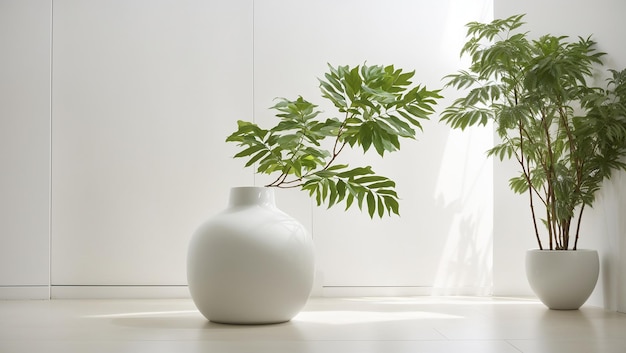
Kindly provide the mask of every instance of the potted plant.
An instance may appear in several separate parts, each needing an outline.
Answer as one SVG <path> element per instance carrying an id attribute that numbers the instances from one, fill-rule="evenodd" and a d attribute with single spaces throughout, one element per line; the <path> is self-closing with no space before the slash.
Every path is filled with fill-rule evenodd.
<path id="1" fill-rule="evenodd" d="M 595 287 L 599 268 L 597 251 L 578 249 L 582 218 L 585 209 L 591 207 L 604 180 L 609 179 L 614 171 L 626 169 L 623 157 L 626 153 L 626 71 L 609 70 L 612 75 L 606 89 L 592 86 L 594 70 L 601 66 L 604 53 L 598 52 L 591 37 L 572 40 L 564 36 L 545 35 L 531 40 L 528 33 L 521 31 L 523 15 L 516 15 L 505 19 L 497 19 L 489 23 L 468 23 L 468 39 L 461 51 L 461 55 L 468 55 L 471 61 L 469 69 L 447 76 L 447 86 L 466 90 L 467 94 L 457 100 L 442 113 L 441 120 L 454 128 L 464 129 L 469 126 L 486 124 L 492 121 L 500 140 L 487 154 L 501 159 L 511 158 L 519 164 L 520 174 L 510 179 L 510 187 L 514 192 L 527 195 L 538 249 L 527 251 L 526 266 L 529 283 L 540 299 L 549 307 L 555 309 L 576 309 L 584 303 Z M 590 280 L 583 279 L 585 274 L 590 274 Z M 563 265 L 564 260 L 575 262 Z"/>
<path id="2" fill-rule="evenodd" d="M 410 82 L 416 72 L 406 72 L 393 66 L 363 65 L 354 67 L 329 65 L 329 70 L 319 82 L 322 96 L 332 103 L 339 115 L 322 119 L 317 106 L 301 97 L 292 100 L 280 98 L 272 108 L 276 111 L 277 123 L 267 130 L 250 121 L 238 121 L 238 129 L 225 140 L 236 143 L 242 148 L 234 157 L 247 159 L 245 167 L 255 167 L 257 173 L 275 175 L 275 179 L 263 187 L 232 188 L 229 209 L 200 226 L 192 238 L 188 256 L 188 281 L 192 297 L 200 310 L 209 320 L 230 323 L 270 323 L 286 321 L 292 318 L 306 302 L 313 282 L 313 257 L 312 244 L 302 225 L 276 208 L 274 204 L 273 188 L 299 188 L 315 199 L 318 205 L 325 204 L 328 208 L 341 203 L 347 209 L 355 205 L 367 211 L 370 217 L 399 214 L 399 200 L 393 179 L 375 173 L 371 166 L 352 166 L 339 160 L 342 152 L 350 148 L 358 148 L 364 153 L 373 150 L 381 156 L 399 150 L 401 139 L 412 139 L 421 128 L 420 119 L 428 119 L 439 96 L 438 92 Z"/>

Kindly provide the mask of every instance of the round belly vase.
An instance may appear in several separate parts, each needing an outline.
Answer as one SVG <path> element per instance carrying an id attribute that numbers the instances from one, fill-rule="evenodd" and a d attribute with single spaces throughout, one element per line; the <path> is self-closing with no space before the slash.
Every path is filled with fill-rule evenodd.
<path id="1" fill-rule="evenodd" d="M 187 260 L 187 276 L 190 294 L 197 308 L 210 322 L 233 324 L 268 324 L 288 321 L 298 314 L 308 299 L 313 285 L 314 269 L 314 252 L 312 240 L 303 225 L 276 207 L 274 189 L 265 187 L 237 187 L 231 189 L 228 206 L 225 210 L 202 224 L 194 233 L 189 244 Z"/>
<path id="2" fill-rule="evenodd" d="M 599 256 L 597 251 L 584 249 L 575 250 L 538 250 L 534 249 L 526 251 L 526 273 L 530 286 L 542 303 L 552 310 L 575 310 L 580 308 L 590 296 L 594 290 L 599 276 Z"/>

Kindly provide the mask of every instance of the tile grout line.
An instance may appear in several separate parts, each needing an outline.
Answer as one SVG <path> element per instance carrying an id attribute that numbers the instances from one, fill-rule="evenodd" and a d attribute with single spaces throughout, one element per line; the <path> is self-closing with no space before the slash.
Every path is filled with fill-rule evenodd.
<path id="1" fill-rule="evenodd" d="M 525 353 L 524 352 L 510 341 L 511 340 L 506 339 L 502 341 L 506 342 L 509 346 L 510 346 L 517 351 L 521 353 Z"/>
<path id="2" fill-rule="evenodd" d="M 452 341 L 451 339 L 444 334 L 439 330 L 435 328 L 433 328 L 434 331 L 441 336 L 447 341 Z"/>

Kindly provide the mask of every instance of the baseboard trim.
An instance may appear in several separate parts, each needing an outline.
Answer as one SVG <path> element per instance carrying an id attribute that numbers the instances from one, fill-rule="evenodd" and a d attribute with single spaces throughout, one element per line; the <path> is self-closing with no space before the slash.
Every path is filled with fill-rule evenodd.
<path id="1" fill-rule="evenodd" d="M 91 286 L 87 285 L 75 286 L 57 286 L 53 285 L 51 288 L 51 298 L 54 299 L 171 299 L 190 298 L 190 294 L 186 285 L 170 285 L 166 286 L 152 285 L 142 285 L 138 286 L 132 285 L 103 285 Z"/>
<path id="2" fill-rule="evenodd" d="M 187 285 L 168 285 L 164 286 L 154 285 L 64 285 L 54 285 L 50 286 L 0 286 L 0 300 L 34 300 L 57 299 L 173 299 L 190 298 Z M 316 286 L 311 295 L 313 297 L 364 297 L 420 296 L 441 295 L 485 295 L 486 290 L 468 289 L 451 292 L 430 287 L 408 286 L 328 286 L 320 287 Z"/>
<path id="3" fill-rule="evenodd" d="M 322 289 L 322 297 L 360 297 L 364 296 L 377 297 L 406 296 L 426 296 L 431 295 L 433 290 L 432 287 L 406 286 L 390 286 L 386 287 L 372 286 L 324 286 Z"/>
<path id="4" fill-rule="evenodd" d="M 0 286 L 0 300 L 46 300 L 50 298 L 50 290 L 49 286 Z"/>

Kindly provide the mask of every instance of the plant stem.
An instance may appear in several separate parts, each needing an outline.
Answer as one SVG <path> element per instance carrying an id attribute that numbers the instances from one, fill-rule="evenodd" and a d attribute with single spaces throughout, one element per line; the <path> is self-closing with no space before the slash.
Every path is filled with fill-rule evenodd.
<path id="1" fill-rule="evenodd" d="M 575 236 L 575 240 L 573 250 L 577 250 L 577 246 L 579 238 L 579 234 L 582 217 L 585 206 L 585 203 L 583 203 L 579 212 L 577 223 L 576 233 Z"/>
<path id="2" fill-rule="evenodd" d="M 549 207 L 547 209 L 547 219 L 549 235 L 551 238 L 554 237 L 556 243 L 556 247 L 560 248 L 562 245 L 557 233 L 558 225 L 558 216 L 556 210 L 556 197 L 554 187 L 553 187 L 555 175 L 554 164 L 554 158 L 552 146 L 551 136 L 547 120 L 549 116 L 545 108 L 541 110 L 541 125 L 544 130 L 547 156 L 547 160 L 544 168 L 546 175 L 546 182 L 548 185 L 548 192 L 547 199 Z"/>
<path id="3" fill-rule="evenodd" d="M 524 151 L 523 153 L 524 143 L 523 124 L 521 120 L 519 123 L 520 149 L 520 157 L 516 153 L 516 158 L 520 164 L 522 168 L 523 174 L 528 184 L 528 191 L 529 197 L 530 207 L 536 239 L 540 250 L 543 250 L 543 246 L 539 234 L 534 206 L 533 194 L 534 188 L 531 181 L 529 173 L 529 168 L 525 165 L 524 160 Z"/>
<path id="4" fill-rule="evenodd" d="M 330 167 L 337 157 L 342 151 L 346 145 L 347 143 L 345 140 L 342 144 L 341 142 L 341 147 L 338 147 L 340 143 L 340 140 L 346 125 L 349 117 L 350 117 L 346 111 L 346 115 L 344 119 L 344 120 L 338 130 L 336 138 L 334 144 L 333 149 L 333 153 L 331 158 L 326 164 L 322 170 L 326 170 Z"/>

